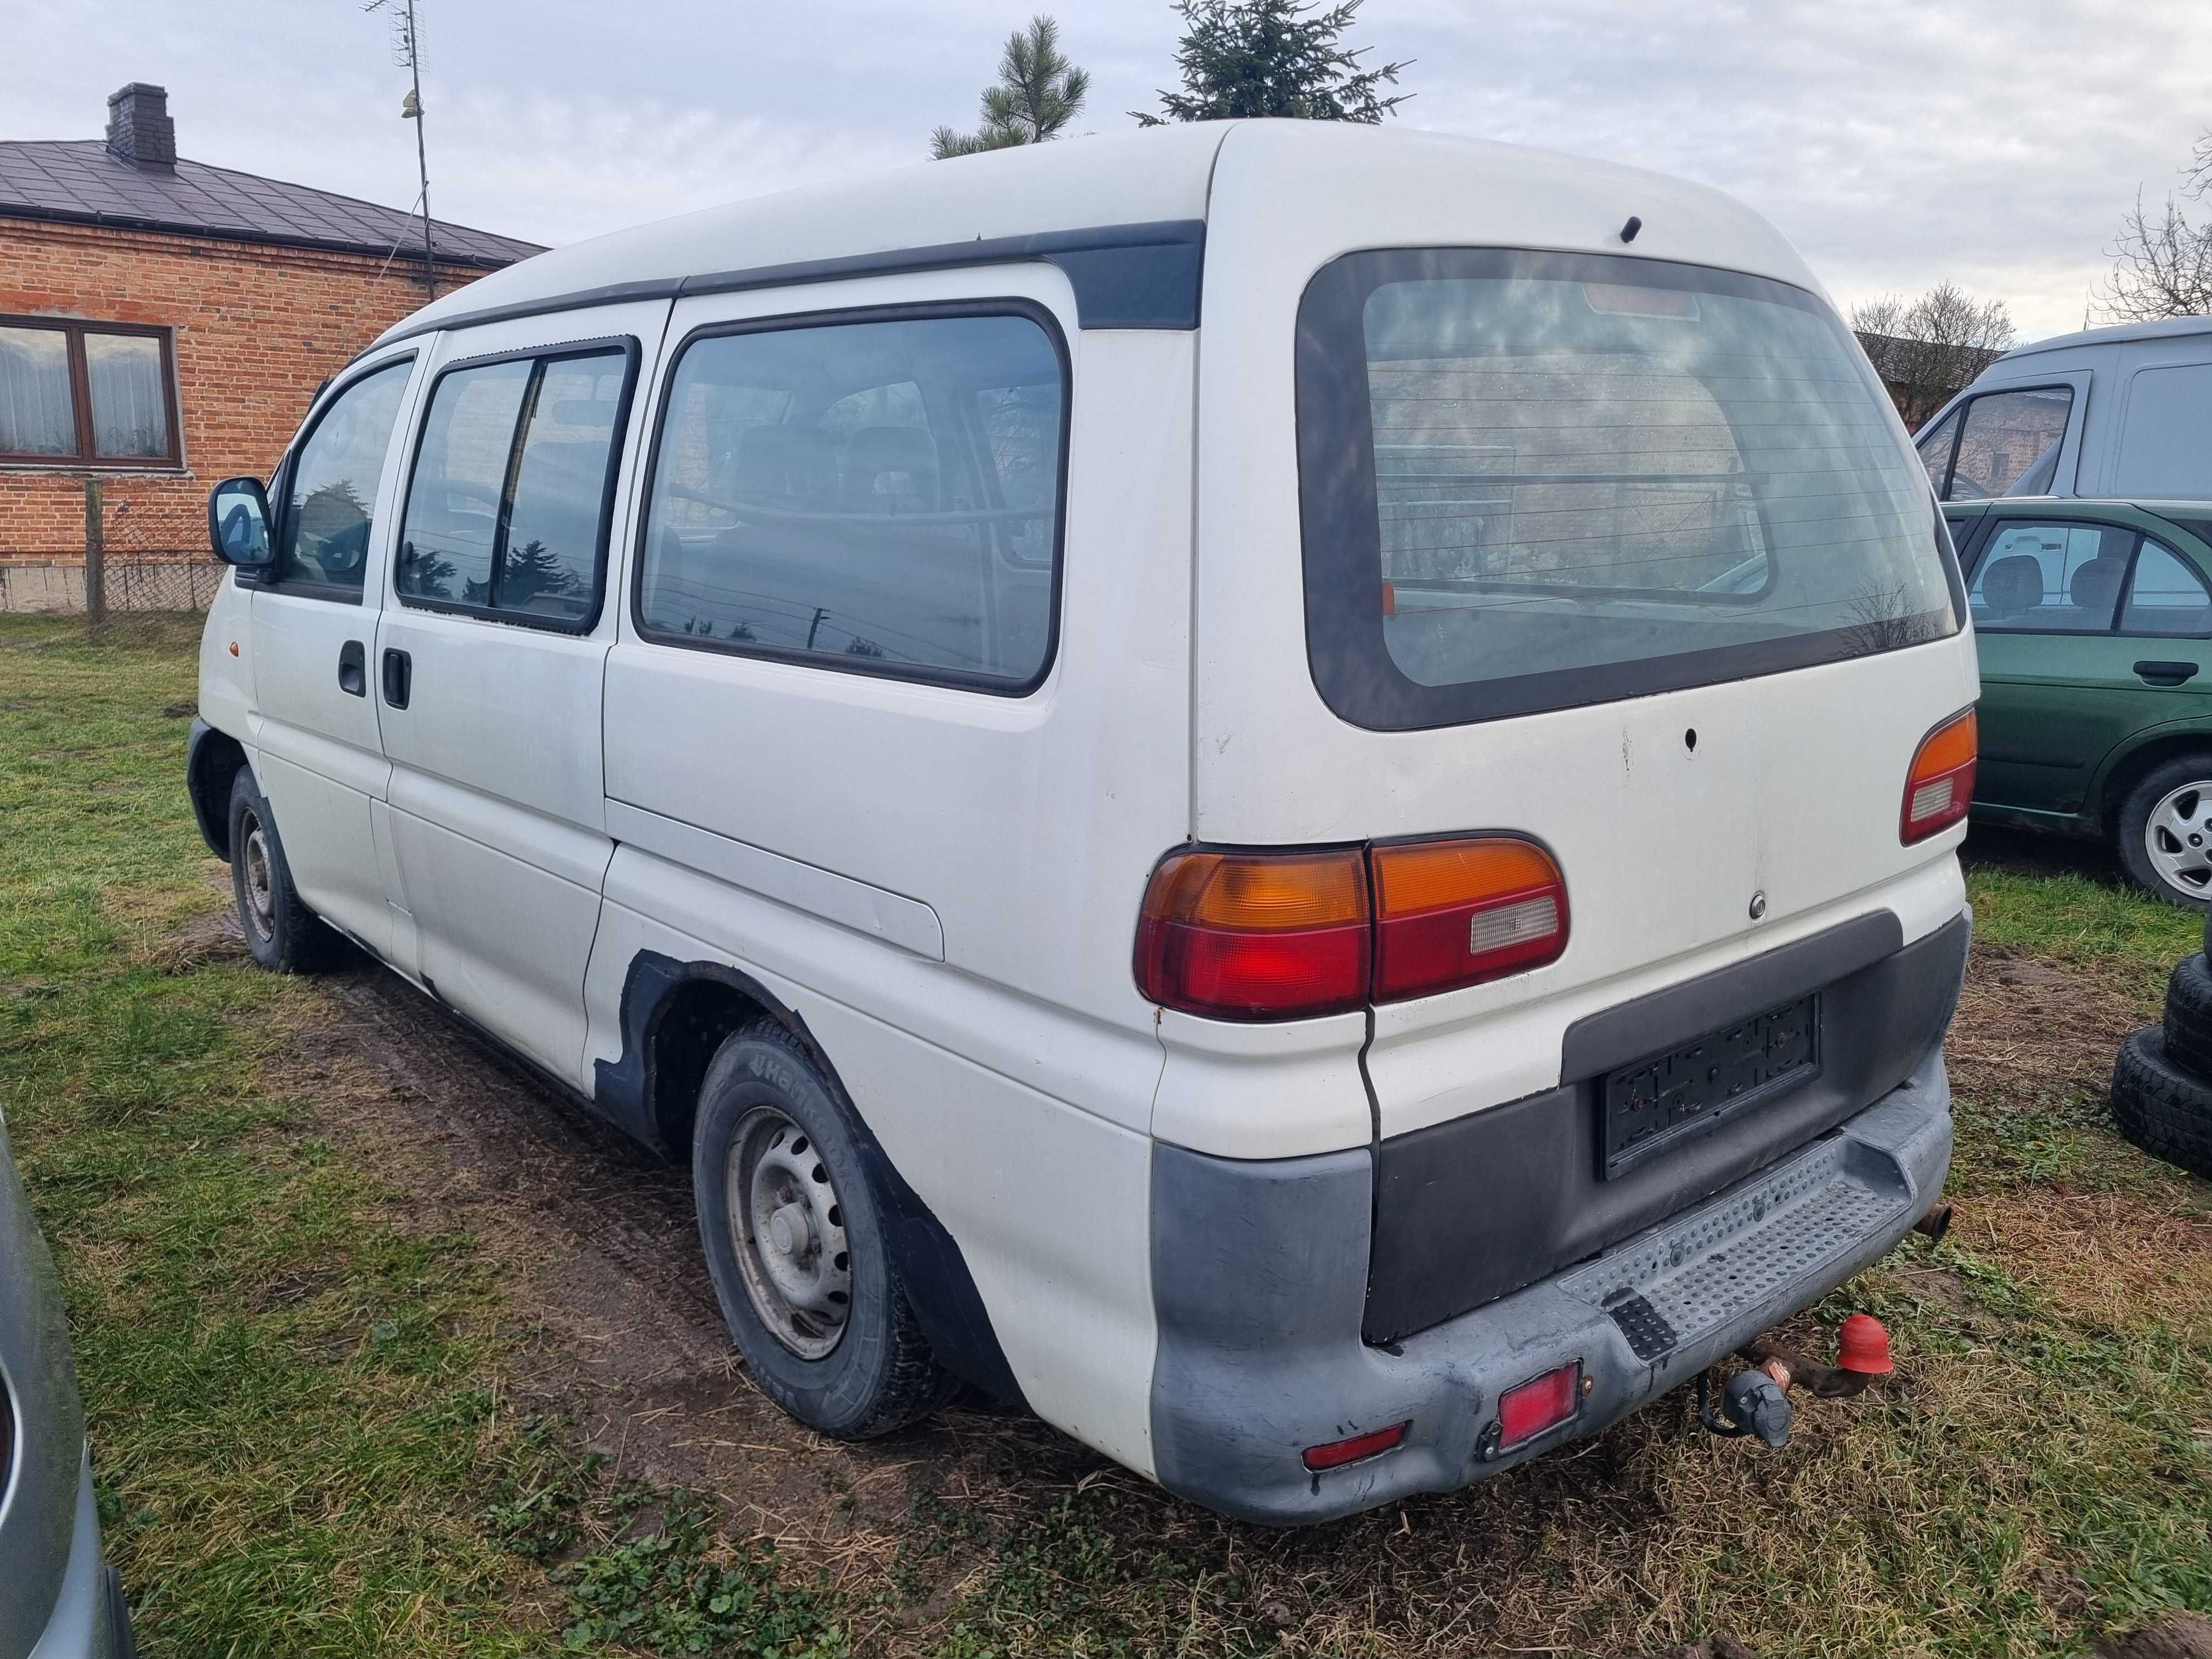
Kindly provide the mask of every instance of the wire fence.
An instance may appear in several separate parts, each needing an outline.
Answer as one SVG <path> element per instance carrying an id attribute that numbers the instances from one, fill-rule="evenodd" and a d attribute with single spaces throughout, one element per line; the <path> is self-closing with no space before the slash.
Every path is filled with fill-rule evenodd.
<path id="1" fill-rule="evenodd" d="M 112 643 L 164 643 L 193 635 L 220 586 L 226 568 L 208 549 L 205 520 L 199 511 L 152 500 L 110 501 L 97 479 L 87 481 L 86 544 L 81 601 L 88 639 Z"/>

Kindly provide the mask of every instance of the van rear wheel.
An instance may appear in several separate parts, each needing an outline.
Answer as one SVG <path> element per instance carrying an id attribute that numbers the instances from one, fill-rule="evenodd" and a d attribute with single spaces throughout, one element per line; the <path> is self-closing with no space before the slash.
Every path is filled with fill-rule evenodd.
<path id="1" fill-rule="evenodd" d="M 2212 752 L 2186 755 L 2157 767 L 2136 782 L 2122 804 L 2117 823 L 2117 851 L 2124 867 L 2140 887 L 2169 902 L 2199 909 L 2212 909 Z"/>
<path id="2" fill-rule="evenodd" d="M 781 1024 L 763 1019 L 726 1039 L 703 1079 L 692 1151 L 695 1200 L 709 1274 L 734 1340 L 761 1389 L 800 1421 L 832 1437 L 857 1440 L 887 1433 L 926 1415 L 951 1395 L 957 1383 L 938 1363 L 921 1332 L 889 1246 L 883 1207 L 837 1092 Z"/>

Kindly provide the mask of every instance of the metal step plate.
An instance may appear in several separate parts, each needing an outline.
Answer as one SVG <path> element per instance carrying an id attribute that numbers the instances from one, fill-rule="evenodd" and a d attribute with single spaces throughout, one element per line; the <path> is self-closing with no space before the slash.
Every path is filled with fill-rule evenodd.
<path id="1" fill-rule="evenodd" d="M 1661 1224 L 1558 1281 L 1562 1291 L 1609 1314 L 1640 1360 L 1650 1364 L 1759 1307 L 1789 1285 L 1806 1280 L 1901 1216 L 1910 1205 L 1910 1190 L 1893 1162 L 1875 1149 L 1840 1136 L 1818 1144 L 1745 1187 Z"/>

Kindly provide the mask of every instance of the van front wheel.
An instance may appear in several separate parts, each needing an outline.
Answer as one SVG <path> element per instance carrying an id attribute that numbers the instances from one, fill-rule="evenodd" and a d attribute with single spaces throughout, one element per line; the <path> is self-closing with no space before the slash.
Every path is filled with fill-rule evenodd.
<path id="1" fill-rule="evenodd" d="M 248 950 L 259 966 L 283 973 L 312 973 L 332 965 L 341 951 L 338 938 L 307 906 L 295 886 L 274 817 L 248 767 L 241 766 L 235 772 L 229 808 L 229 841 L 234 899 Z"/>
<path id="2" fill-rule="evenodd" d="M 2146 890 L 2167 902 L 2198 909 L 2212 908 L 2212 754 L 2191 754 L 2165 763 L 2138 781 L 2121 805 L 2116 827 L 2118 857 L 2130 876 Z"/>
<path id="3" fill-rule="evenodd" d="M 702 1083 L 692 1152 L 696 1204 L 708 1270 L 726 1322 L 756 1382 L 787 1412 L 827 1436 L 856 1441 L 888 1432 L 924 1416 L 950 1396 L 955 1383 L 935 1359 L 915 1316 L 888 1242 L 882 1206 L 840 1098 L 788 1030 L 765 1019 L 733 1033 L 720 1048 Z"/>

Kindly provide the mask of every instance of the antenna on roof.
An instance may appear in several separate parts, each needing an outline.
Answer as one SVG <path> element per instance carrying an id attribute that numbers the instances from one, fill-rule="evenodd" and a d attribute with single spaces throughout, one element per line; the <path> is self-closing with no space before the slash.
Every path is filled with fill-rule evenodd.
<path id="1" fill-rule="evenodd" d="M 412 87 L 402 102 L 401 117 L 416 122 L 420 183 L 418 200 L 422 222 L 424 277 L 428 296 L 434 301 L 438 293 L 428 192 L 427 155 L 420 88 L 419 45 L 414 0 L 365 0 L 362 9 L 366 13 L 392 9 L 394 28 L 393 41 L 396 63 L 410 70 Z"/>

